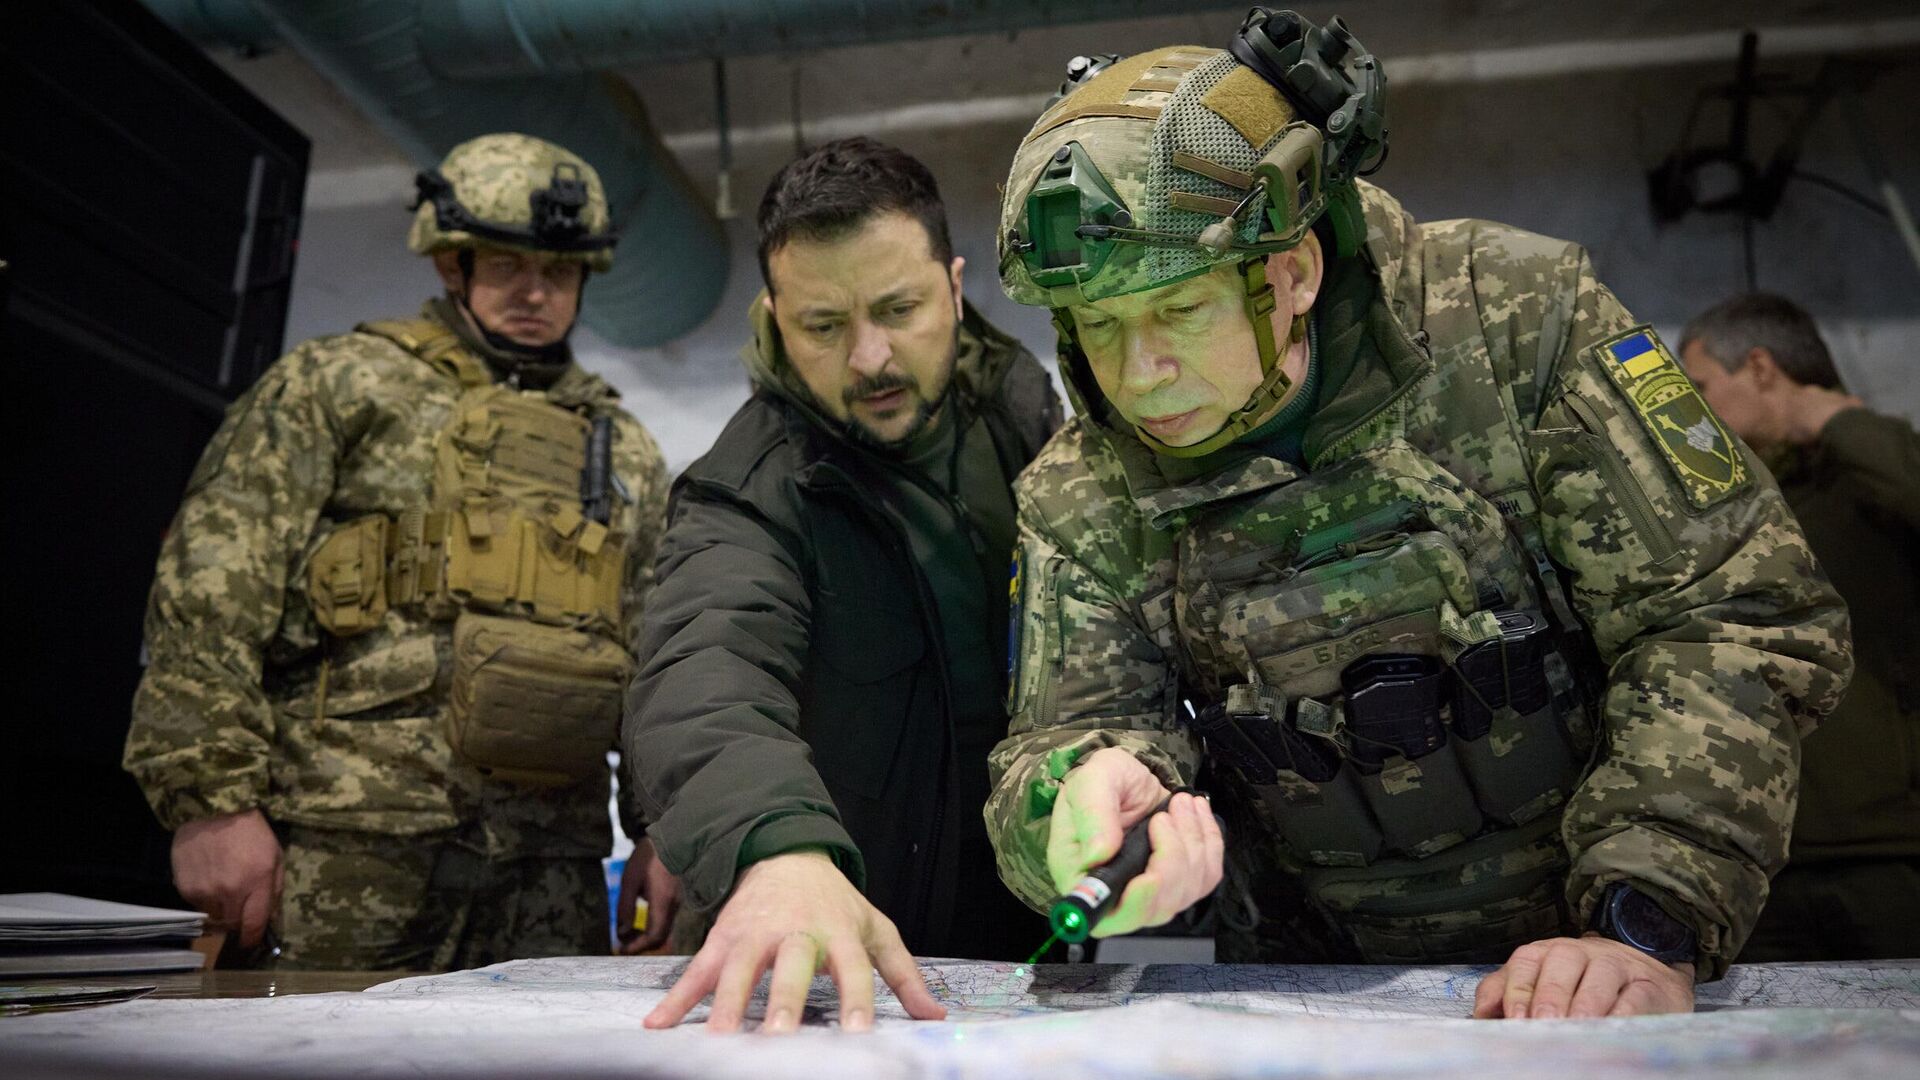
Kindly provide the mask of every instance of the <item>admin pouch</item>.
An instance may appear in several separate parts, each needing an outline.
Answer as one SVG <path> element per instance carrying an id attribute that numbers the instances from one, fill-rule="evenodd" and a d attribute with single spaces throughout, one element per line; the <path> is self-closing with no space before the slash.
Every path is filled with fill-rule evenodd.
<path id="1" fill-rule="evenodd" d="M 635 669 L 628 651 L 604 637 L 577 630 L 467 611 L 456 619 L 453 637 L 454 662 L 448 733 L 453 750 L 494 777 L 534 785 L 559 785 L 605 773 L 607 751 L 613 746 L 621 718 L 624 690 Z"/>

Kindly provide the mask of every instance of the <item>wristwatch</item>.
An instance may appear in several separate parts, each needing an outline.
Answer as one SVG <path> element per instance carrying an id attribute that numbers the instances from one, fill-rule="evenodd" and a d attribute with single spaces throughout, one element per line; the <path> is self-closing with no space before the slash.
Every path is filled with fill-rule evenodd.
<path id="1" fill-rule="evenodd" d="M 1695 961 L 1698 951 L 1698 938 L 1693 929 L 1670 915 L 1653 899 L 1624 882 L 1615 882 L 1609 885 L 1593 915 L 1590 927 L 1602 935 L 1632 947 L 1662 962 L 1670 964 Z"/>

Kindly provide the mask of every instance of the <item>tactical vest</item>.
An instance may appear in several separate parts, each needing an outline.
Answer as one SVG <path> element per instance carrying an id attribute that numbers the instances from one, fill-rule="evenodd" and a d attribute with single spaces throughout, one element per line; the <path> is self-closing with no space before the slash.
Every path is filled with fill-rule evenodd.
<path id="1" fill-rule="evenodd" d="M 1561 634 L 1569 627 L 1529 545 L 1492 504 L 1396 435 L 1300 479 L 1196 511 L 1181 533 L 1173 598 L 1178 635 L 1205 707 L 1192 720 L 1219 778 L 1280 843 L 1282 866 L 1300 877 L 1312 902 L 1370 963 L 1498 960 L 1518 944 L 1563 932 L 1568 920 L 1561 894 L 1566 865 L 1557 812 L 1587 770 L 1593 737 Z"/>
<path id="2" fill-rule="evenodd" d="M 582 496 L 593 421 L 544 398 L 499 384 L 453 332 L 435 321 L 366 323 L 358 330 L 390 339 L 463 387 L 447 427 L 436 436 L 430 502 L 395 516 L 373 514 L 344 523 L 327 535 L 308 561 L 307 591 L 318 624 L 344 638 L 379 626 L 389 609 L 414 609 L 433 619 L 452 621 L 453 672 L 446 733 L 454 752 L 492 776 L 535 785 L 562 784 L 604 773 L 606 752 L 615 745 L 625 687 L 634 662 L 620 639 L 626 537 L 589 516 Z"/>

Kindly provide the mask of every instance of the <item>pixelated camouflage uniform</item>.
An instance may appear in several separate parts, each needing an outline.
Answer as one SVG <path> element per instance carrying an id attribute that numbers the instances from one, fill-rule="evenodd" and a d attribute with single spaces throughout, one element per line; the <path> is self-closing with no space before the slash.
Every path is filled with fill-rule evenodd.
<path id="1" fill-rule="evenodd" d="M 1634 330 L 1634 320 L 1598 280 L 1582 248 L 1485 221 L 1414 222 L 1389 195 L 1362 185 L 1368 233 L 1363 256 L 1333 262 L 1316 308 L 1321 391 L 1304 435 L 1305 470 L 1259 453 L 1223 453 L 1194 467 L 1150 452 L 1106 406 L 1085 370 L 1066 362 L 1080 412 L 1018 481 L 1022 616 L 1012 732 L 992 756 L 996 792 L 985 810 L 1004 881 L 1033 906 L 1052 897 L 1045 846 L 1060 780 L 1082 755 L 1106 746 L 1128 749 L 1170 786 L 1209 779 L 1227 824 L 1231 886 L 1258 909 L 1257 924 L 1227 919 L 1221 949 L 1226 959 L 1501 960 L 1518 943 L 1583 929 L 1606 884 L 1628 880 L 1698 932 L 1702 978 L 1717 978 L 1748 933 L 1785 852 L 1795 803 L 1799 738 L 1835 704 L 1852 664 L 1844 611 L 1763 469 L 1713 427 L 1702 440 L 1727 466 L 1716 484 L 1669 458 L 1676 444 L 1642 420 L 1605 345 Z M 1594 746 L 1594 758 L 1571 792 L 1547 792 L 1526 825 L 1488 824 L 1482 837 L 1397 863 L 1397 878 L 1314 864 L 1275 837 L 1275 811 L 1216 766 L 1203 774 L 1201 745 L 1184 726 L 1183 698 L 1201 708 L 1260 669 L 1273 634 L 1312 631 L 1289 617 L 1338 624 L 1343 605 L 1365 605 L 1367 594 L 1318 596 L 1315 610 L 1232 622 L 1206 577 L 1240 552 L 1265 561 L 1268 585 L 1287 581 L 1287 528 L 1349 528 L 1346 543 L 1370 539 L 1350 516 L 1398 497 L 1426 506 L 1431 528 L 1459 547 L 1468 580 L 1445 582 L 1450 595 L 1496 592 L 1547 611 L 1559 604 L 1585 627 L 1603 679 L 1595 723 L 1565 669 L 1556 672 L 1556 707 L 1573 742 Z M 1341 639 L 1339 660 L 1393 647 L 1392 634 Z M 1439 786 L 1413 772 L 1405 792 L 1435 794 Z M 1239 588 L 1256 612 L 1261 573 Z M 1487 858 L 1461 856 L 1501 832 Z M 1503 879 L 1525 888 L 1485 890 Z"/>
<path id="2" fill-rule="evenodd" d="M 286 886 L 275 922 L 288 965 L 359 968 L 464 966 L 537 953 L 605 951 L 606 895 L 599 860 L 611 848 L 606 775 L 561 788 L 532 789 L 487 777 L 452 754 L 444 730 L 450 683 L 451 621 L 430 619 L 416 606 L 392 607 L 368 633 L 334 638 L 316 624 L 305 587 L 307 562 L 334 528 L 365 515 L 417 510 L 429 503 L 435 446 L 463 393 L 460 381 L 385 337 L 359 331 L 307 341 L 276 362 L 232 408 L 201 459 L 161 551 L 145 629 L 151 661 L 137 690 L 125 758 L 165 828 L 259 806 L 282 834 L 286 847 Z M 632 499 L 614 499 L 612 529 L 627 534 L 622 640 L 633 641 L 664 516 L 667 482 L 660 450 L 604 381 L 568 361 L 541 395 L 556 406 L 613 419 L 612 466 Z M 433 301 L 422 318 L 456 326 L 447 301 Z"/>

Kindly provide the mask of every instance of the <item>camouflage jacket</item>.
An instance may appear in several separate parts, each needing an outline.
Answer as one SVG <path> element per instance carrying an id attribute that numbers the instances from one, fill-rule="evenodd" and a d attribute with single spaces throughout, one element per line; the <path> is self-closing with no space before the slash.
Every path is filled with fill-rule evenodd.
<path id="1" fill-rule="evenodd" d="M 150 662 L 136 693 L 124 759 L 165 827 L 259 806 L 274 821 L 387 834 L 415 834 L 479 821 L 490 852 L 599 857 L 610 847 L 605 780 L 539 792 L 487 779 L 453 757 L 442 730 L 450 679 L 451 621 L 429 619 L 415 607 L 390 609 L 375 630 L 335 639 L 316 626 L 304 586 L 307 561 L 334 527 L 364 515 L 422 508 L 429 501 L 435 444 L 463 391 L 457 380 L 383 337 L 358 332 L 309 340 L 279 359 L 231 409 L 198 464 L 160 554 L 145 625 Z M 601 379 L 570 363 L 544 394 L 555 403 L 614 418 L 613 466 L 633 501 L 615 500 L 616 525 L 630 536 L 623 610 L 626 640 L 632 642 L 664 514 L 667 480 L 658 446 Z"/>
<path id="2" fill-rule="evenodd" d="M 1401 440 L 1450 474 L 1548 554 L 1600 661 L 1595 761 L 1557 814 L 1566 872 L 1563 932 L 1578 931 L 1610 881 L 1629 880 L 1699 932 L 1702 977 L 1717 977 L 1748 934 L 1786 850 L 1796 795 L 1799 737 L 1835 705 L 1852 665 L 1844 611 L 1763 468 L 1723 433 L 1659 346 L 1642 364 L 1658 364 L 1668 403 L 1696 409 L 1679 435 L 1666 435 L 1658 401 L 1633 396 L 1644 388 L 1607 347 L 1631 339 L 1635 321 L 1598 280 L 1583 249 L 1483 220 L 1415 224 L 1389 195 L 1364 187 L 1369 233 L 1360 301 L 1340 306 L 1324 293 L 1317 316 L 1322 341 L 1349 341 L 1347 366 L 1321 370 L 1322 391 L 1303 440 L 1308 473 Z M 1079 755 L 1108 745 L 1129 749 L 1170 784 L 1193 784 L 1201 764 L 1201 745 L 1181 723 L 1183 698 L 1201 704 L 1233 678 L 1195 655 L 1177 572 L 1185 551 L 1210 539 L 1186 533 L 1192 519 L 1224 532 L 1256 524 L 1234 515 L 1252 499 L 1284 497 L 1303 470 L 1255 453 L 1183 480 L 1116 421 L 1075 371 L 1079 412 L 1018 481 L 1023 606 L 1011 733 L 991 757 L 996 789 L 985 811 L 1004 880 L 1031 905 L 1050 900 L 1045 851 L 1052 795 Z M 1255 892 L 1286 891 L 1269 878 Z"/>

